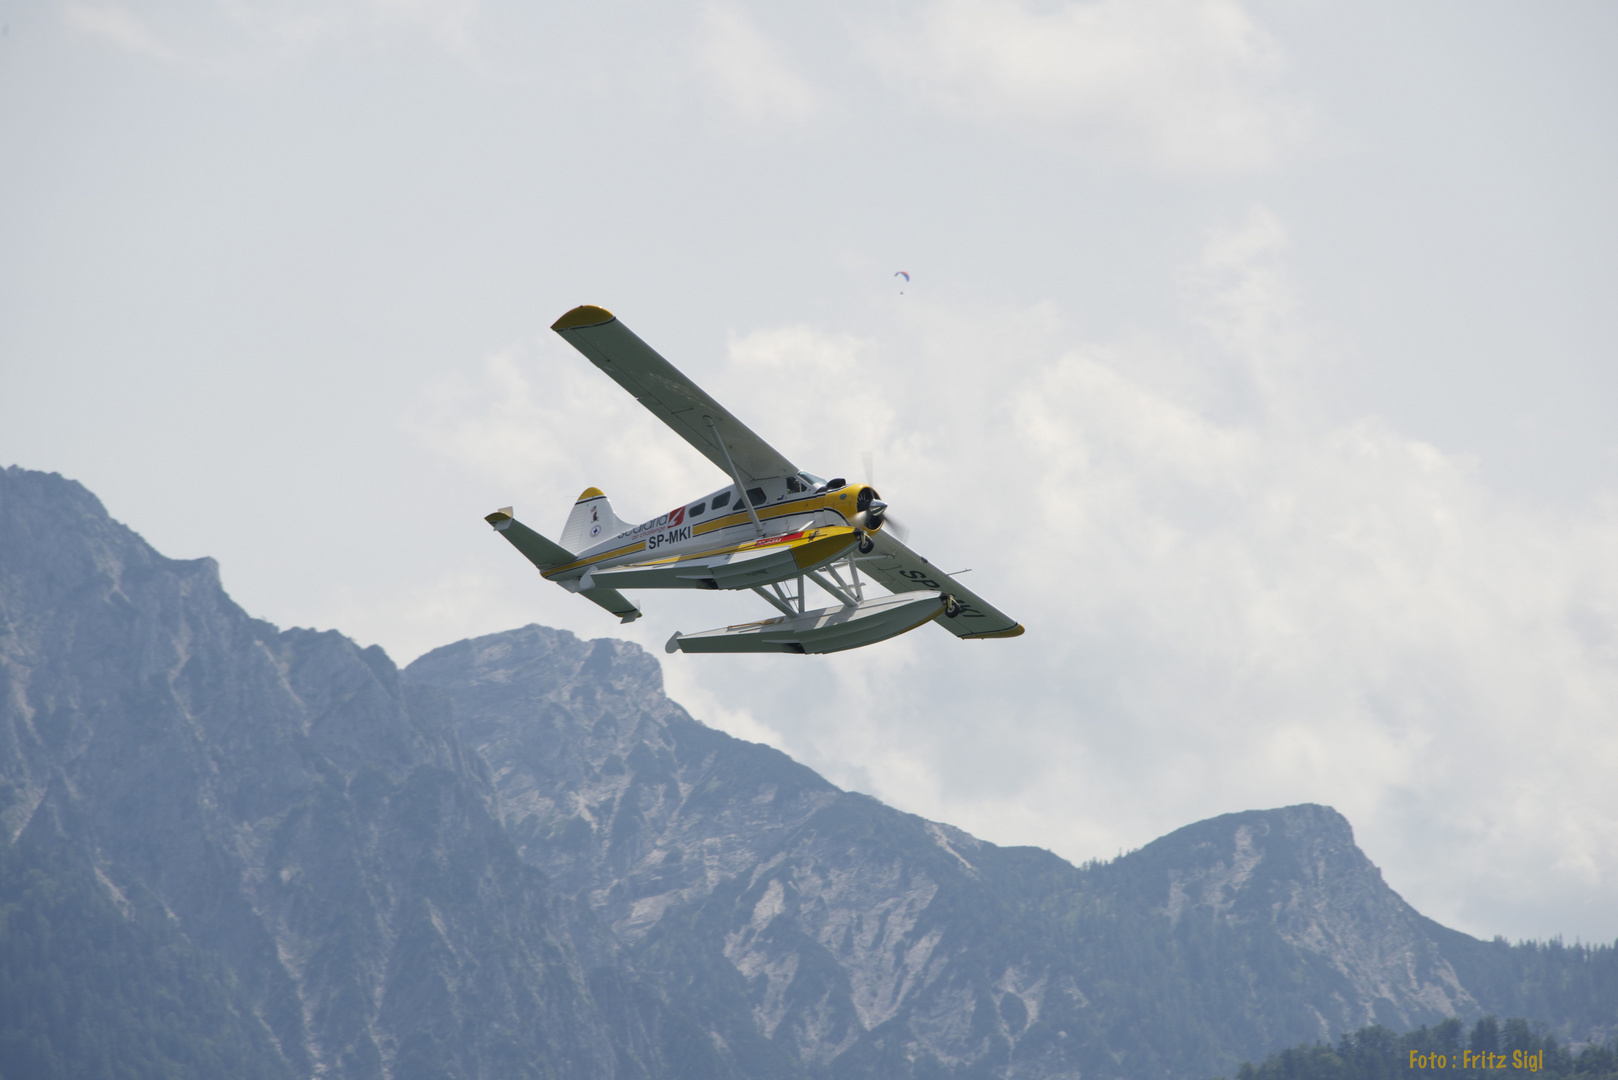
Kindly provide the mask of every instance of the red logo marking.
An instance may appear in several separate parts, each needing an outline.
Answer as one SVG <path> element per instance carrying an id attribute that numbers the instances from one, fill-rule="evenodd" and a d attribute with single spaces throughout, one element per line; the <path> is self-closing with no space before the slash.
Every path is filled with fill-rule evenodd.
<path id="1" fill-rule="evenodd" d="M 757 547 L 765 546 L 782 543 L 801 538 L 806 534 L 801 531 L 777 537 L 761 539 L 754 542 L 752 546 Z"/>

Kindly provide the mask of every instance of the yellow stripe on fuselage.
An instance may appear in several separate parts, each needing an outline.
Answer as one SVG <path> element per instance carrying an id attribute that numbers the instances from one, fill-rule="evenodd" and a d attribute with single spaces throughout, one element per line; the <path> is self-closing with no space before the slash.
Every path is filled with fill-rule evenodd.
<path id="1" fill-rule="evenodd" d="M 845 523 L 854 515 L 857 499 L 846 498 L 847 492 L 859 490 L 851 487 L 839 489 L 839 493 L 827 493 L 790 502 L 775 503 L 757 507 L 756 511 L 761 521 L 822 510 L 831 510 L 844 518 Z M 693 527 L 693 536 L 750 522 L 750 518 L 744 509 Z M 840 493 L 845 497 L 840 499 L 832 497 Z M 843 507 L 839 509 L 838 502 L 844 502 Z"/>
<path id="2" fill-rule="evenodd" d="M 785 501 L 755 508 L 761 521 L 828 510 L 841 516 L 846 524 L 856 511 L 858 486 L 852 486 L 793 501 Z M 584 559 L 550 568 L 540 573 L 548 580 L 575 570 L 580 570 L 645 549 L 644 540 L 636 542 Z M 693 537 L 752 523 L 745 509 L 692 526 Z M 724 553 L 722 548 L 672 557 L 672 559 L 704 557 Z M 738 545 L 737 550 L 750 546 L 745 543 Z"/>
<path id="3" fill-rule="evenodd" d="M 807 569 L 845 550 L 854 543 L 855 530 L 844 526 L 805 529 L 802 535 L 789 540 L 769 537 L 757 538 L 734 544 L 641 562 L 620 563 L 608 569 L 641 568 L 671 565 L 719 556 L 740 554 L 765 548 L 779 548 L 791 552 L 800 569 Z M 555 571 L 543 571 L 544 576 L 548 577 Z"/>

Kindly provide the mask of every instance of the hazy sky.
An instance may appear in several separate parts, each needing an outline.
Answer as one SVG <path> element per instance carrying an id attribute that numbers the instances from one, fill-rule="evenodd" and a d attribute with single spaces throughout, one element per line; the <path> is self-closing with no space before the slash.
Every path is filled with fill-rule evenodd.
<path id="1" fill-rule="evenodd" d="M 781 5 L 628 2 L 546 6 L 459 0 L 0 3 L 0 460 L 73 476 L 170 557 L 217 556 L 227 588 L 250 612 L 285 625 L 336 627 L 405 661 L 436 645 L 533 621 L 643 643 L 767 614 L 755 597 L 640 594 L 647 617 L 630 628 L 539 579 L 480 519 L 503 504 L 554 537 L 580 489 L 601 485 L 622 517 L 639 521 L 724 479 L 546 328 L 575 303 L 604 305 L 807 470 L 859 478 L 865 452 L 915 547 L 1027 624 L 1022 639 L 963 643 L 932 628 L 850 655 L 665 658 L 670 693 L 710 724 L 779 746 L 838 782 L 1001 843 L 1045 845 L 1074 860 L 1108 856 L 1218 812 L 1317 800 L 1342 810 L 1391 885 L 1426 914 L 1480 936 L 1618 938 L 1618 6 L 1585 4 L 939 0 Z"/>

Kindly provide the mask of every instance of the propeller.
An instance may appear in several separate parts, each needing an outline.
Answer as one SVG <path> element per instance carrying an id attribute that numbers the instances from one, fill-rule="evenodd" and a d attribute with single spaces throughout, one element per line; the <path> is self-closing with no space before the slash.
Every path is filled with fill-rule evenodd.
<path id="1" fill-rule="evenodd" d="M 862 505 L 858 508 L 867 511 L 867 520 L 874 529 L 884 526 L 902 543 L 908 539 L 909 529 L 888 511 L 888 504 L 874 497 L 874 455 L 869 449 L 861 452 L 866 484 L 871 486 L 866 490 L 873 500 L 869 506 Z"/>

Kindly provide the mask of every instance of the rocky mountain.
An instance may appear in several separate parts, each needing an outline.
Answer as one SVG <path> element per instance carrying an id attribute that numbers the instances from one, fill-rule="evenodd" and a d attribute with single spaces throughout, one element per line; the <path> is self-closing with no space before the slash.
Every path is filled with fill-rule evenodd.
<path id="1" fill-rule="evenodd" d="M 405 668 L 403 679 L 446 694 L 463 741 L 490 762 L 507 827 L 525 857 L 568 891 L 587 898 L 648 974 L 682 997 L 728 1042 L 779 1074 L 873 1077 L 948 1075 L 1132 1077 L 1213 1075 L 1265 1051 L 1378 1023 L 1402 1030 L 1448 1017 L 1527 1011 L 1524 990 L 1542 995 L 1584 971 L 1618 972 L 1611 949 L 1551 957 L 1560 948 L 1487 944 L 1431 923 L 1397 896 L 1354 843 L 1350 824 L 1330 808 L 1308 805 L 1222 816 L 1184 828 L 1114 862 L 1078 868 L 1038 849 L 998 847 L 839 789 L 772 749 L 730 738 L 698 724 L 662 695 L 658 664 L 636 647 L 533 626 L 440 648 Z M 1614 1023 L 1615 987 L 1584 978 L 1578 990 L 1533 1013 L 1590 1034 Z"/>
<path id="2" fill-rule="evenodd" d="M 840 789 L 776 751 L 705 728 L 663 695 L 658 664 L 634 645 L 530 627 L 443 647 L 403 669 L 335 633 L 279 629 L 245 615 L 223 592 L 212 560 L 168 561 L 118 523 L 77 483 L 11 467 L 0 482 L 0 1079 L 34 1077 L 816 1077 L 1207 1077 L 1281 1048 L 1379 1022 L 1398 1028 L 1491 1012 L 1536 1018 L 1577 1039 L 1612 1031 L 1618 1010 L 1618 960 L 1613 949 L 1484 943 L 1427 921 L 1387 888 L 1335 811 L 1316 805 L 1234 814 L 1189 826 L 1113 862 L 1075 867 L 1040 849 L 999 847 Z"/>
<path id="3" fill-rule="evenodd" d="M 606 1077 L 728 1074 L 712 1045 L 636 980 L 607 932 L 519 856 L 502 827 L 487 767 L 460 744 L 443 697 L 404 685 L 380 649 L 362 650 L 338 634 L 278 629 L 246 616 L 222 591 L 213 560 L 168 561 L 108 515 L 80 485 L 15 467 L 0 474 L 0 819 L 5 847 L 0 892 L 0 1075 L 10 1078 L 62 1076 Z"/>

